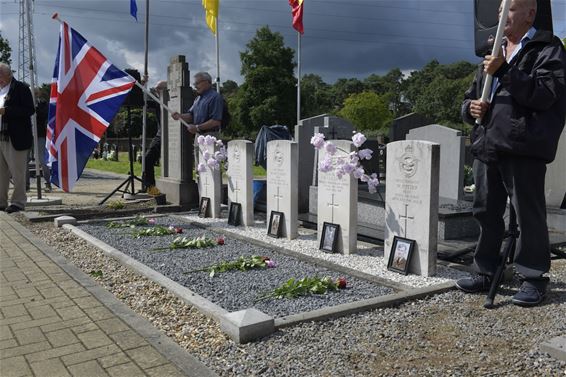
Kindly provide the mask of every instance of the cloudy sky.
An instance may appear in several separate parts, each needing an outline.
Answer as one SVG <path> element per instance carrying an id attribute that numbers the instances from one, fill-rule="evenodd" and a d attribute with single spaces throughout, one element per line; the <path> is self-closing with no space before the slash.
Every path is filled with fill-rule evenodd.
<path id="1" fill-rule="evenodd" d="M 382 74 L 397 67 L 405 71 L 420 68 L 432 59 L 447 63 L 463 60 L 477 62 L 473 45 L 473 0 L 305 0 L 304 26 L 305 32 L 302 42 L 302 73 L 319 74 L 327 83 L 333 83 L 336 79 L 353 77 L 364 78 L 373 73 Z M 139 23 L 129 15 L 129 0 L 35 0 L 34 25 L 38 79 L 40 83 L 50 82 L 57 47 L 59 23 L 51 19 L 53 12 L 57 13 L 120 68 L 133 67 L 143 72 L 145 0 L 137 0 Z M 214 38 L 205 23 L 201 0 L 150 0 L 149 74 L 151 83 L 166 78 L 166 68 L 171 56 L 186 55 L 191 72 L 216 71 Z M 220 14 L 219 21 L 221 82 L 230 79 L 241 83 L 239 55 L 259 27 L 266 25 L 283 35 L 287 46 L 296 49 L 297 37 L 291 26 L 291 13 L 287 0 L 220 0 Z M 14 69 L 18 63 L 18 44 L 19 0 L 0 0 L 0 33 L 10 42 Z M 566 37 L 566 0 L 552 0 L 555 35 Z"/>

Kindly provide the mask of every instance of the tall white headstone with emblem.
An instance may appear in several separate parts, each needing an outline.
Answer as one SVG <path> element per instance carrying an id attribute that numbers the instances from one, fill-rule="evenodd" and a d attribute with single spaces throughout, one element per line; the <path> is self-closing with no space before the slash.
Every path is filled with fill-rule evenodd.
<path id="1" fill-rule="evenodd" d="M 386 213 L 386 219 L 384 255 L 388 261 L 394 236 L 416 240 L 416 246 L 409 267 L 409 272 L 425 276 L 433 276 L 436 272 L 438 217 L 440 145 L 430 142 L 413 140 L 392 142 L 387 145 L 387 172 L 385 205 Z"/>
<path id="2" fill-rule="evenodd" d="M 229 203 L 240 203 L 242 212 L 242 225 L 249 226 L 253 225 L 254 219 L 253 213 L 252 184 L 252 172 L 253 146 L 252 141 L 242 140 L 233 140 L 228 143 L 228 195 Z"/>

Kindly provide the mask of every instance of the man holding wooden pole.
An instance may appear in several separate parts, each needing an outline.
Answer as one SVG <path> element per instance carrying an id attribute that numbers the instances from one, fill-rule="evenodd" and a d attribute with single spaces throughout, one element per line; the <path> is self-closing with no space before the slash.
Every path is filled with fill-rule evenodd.
<path id="1" fill-rule="evenodd" d="M 533 25 L 537 8 L 537 0 L 504 0 L 500 9 L 500 27 L 504 36 L 500 49 L 496 47 L 491 55 L 486 56 L 470 89 L 466 92 L 462 110 L 463 120 L 475 126 L 472 132 L 472 152 L 475 158 L 473 169 L 476 187 L 474 202 L 474 215 L 480 224 L 481 231 L 474 257 L 475 266 L 480 275 L 457 281 L 457 287 L 467 293 L 485 292 L 489 289 L 492 278 L 499 262 L 499 254 L 505 231 L 504 215 L 508 196 L 516 212 L 520 232 L 514 258 L 515 269 L 522 279 L 521 289 L 513 296 L 512 302 L 517 305 L 532 306 L 540 304 L 545 296 L 549 279 L 543 275 L 550 270 L 550 255 L 544 187 L 545 182 L 546 164 L 554 160 L 560 135 L 565 123 L 566 101 L 566 54 L 562 42 L 549 31 L 535 29 Z M 482 86 L 486 87 L 482 96 Z M 495 45 L 499 42 L 496 36 Z"/>

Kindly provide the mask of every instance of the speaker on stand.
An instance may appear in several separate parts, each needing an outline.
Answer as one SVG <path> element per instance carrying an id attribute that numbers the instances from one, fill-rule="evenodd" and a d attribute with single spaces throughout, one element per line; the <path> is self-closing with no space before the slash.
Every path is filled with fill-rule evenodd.
<path id="1" fill-rule="evenodd" d="M 143 91 L 135 84 L 122 105 L 125 106 L 127 110 L 126 124 L 128 128 L 128 145 L 129 171 L 128 176 L 121 184 L 102 200 L 99 204 L 102 205 L 117 192 L 130 195 L 135 195 L 135 189 L 134 184 L 137 179 L 141 184 L 142 180 L 134 174 L 133 163 L 135 159 L 132 141 L 131 108 L 135 107 L 139 108 L 143 107 Z M 136 70 L 130 69 L 125 69 L 125 72 L 132 76 L 139 84 L 141 80 L 140 73 Z M 122 189 L 123 185 L 126 188 Z"/>

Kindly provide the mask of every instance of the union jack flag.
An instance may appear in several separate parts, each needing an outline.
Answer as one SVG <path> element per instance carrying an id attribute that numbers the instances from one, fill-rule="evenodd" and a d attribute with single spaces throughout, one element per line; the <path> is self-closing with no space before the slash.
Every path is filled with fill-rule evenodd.
<path id="1" fill-rule="evenodd" d="M 51 182 L 66 192 L 71 191 L 82 173 L 89 157 L 135 83 L 133 78 L 116 67 L 109 61 L 81 35 L 62 21 L 60 29 L 59 44 L 50 93 L 49 118 L 46 136 L 46 144 L 48 163 L 51 168 Z"/>

